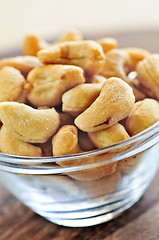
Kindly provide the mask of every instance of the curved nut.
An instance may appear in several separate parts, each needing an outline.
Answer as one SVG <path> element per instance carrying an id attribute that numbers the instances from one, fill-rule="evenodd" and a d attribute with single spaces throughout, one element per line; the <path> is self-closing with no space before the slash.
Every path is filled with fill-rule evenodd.
<path id="1" fill-rule="evenodd" d="M 82 152 L 79 147 L 78 142 L 77 130 L 76 127 L 69 125 L 64 125 L 53 138 L 52 142 L 53 146 L 53 155 L 56 156 L 72 154 Z M 110 175 L 114 173 L 116 169 L 116 163 L 112 163 L 110 164 L 94 168 L 81 170 L 74 173 L 69 173 L 67 174 L 73 178 L 80 180 L 87 180 L 87 181 L 101 178 L 104 176 Z M 94 157 L 82 158 L 74 160 L 60 161 L 56 162 L 62 167 L 69 167 L 76 166 L 85 165 L 93 163 L 96 163 L 100 161 L 104 161 L 111 158 L 114 155 L 110 154 L 105 154 L 107 155 Z"/>
<path id="2" fill-rule="evenodd" d="M 37 57 L 29 56 L 16 56 L 18 57 L 7 58 L 0 60 L 0 69 L 5 66 L 9 66 L 13 67 L 17 69 L 26 77 L 29 72 L 29 71 L 36 67 L 38 67 L 42 65 Z"/>
<path id="3" fill-rule="evenodd" d="M 97 42 L 102 46 L 104 54 L 105 54 L 109 51 L 115 48 L 117 48 L 118 43 L 116 39 L 114 38 L 102 38 L 97 41 Z"/>
<path id="4" fill-rule="evenodd" d="M 7 66 L 0 69 L 0 102 L 7 101 L 16 101 L 22 93 L 24 87 L 25 81 L 24 77 L 21 74 L 18 70 L 12 67 Z"/>
<path id="5" fill-rule="evenodd" d="M 131 136 L 135 135 L 140 132 L 144 130 L 152 125 L 159 120 L 159 104 L 156 100 L 152 99 L 145 99 L 141 101 L 135 103 L 131 113 L 130 114 L 126 120 L 126 129 Z"/>
<path id="6" fill-rule="evenodd" d="M 136 68 L 137 63 L 150 55 L 150 54 L 151 53 L 146 50 L 145 49 L 132 47 L 133 48 L 123 48 L 122 50 L 129 54 L 129 58 L 130 57 L 126 63 L 126 64 L 128 68 L 128 72 L 134 71 Z"/>
<path id="7" fill-rule="evenodd" d="M 88 108 L 95 100 L 99 95 L 102 87 L 102 84 L 93 84 L 87 83 L 89 84 L 81 84 L 71 89 L 63 94 L 62 99 L 62 104 L 63 102 L 62 109 L 63 111 L 68 113 L 74 116 L 77 116 Z"/>
<path id="8" fill-rule="evenodd" d="M 136 102 L 137 101 L 142 100 L 146 98 L 146 96 L 144 92 L 141 88 L 141 87 L 137 78 L 137 73 L 135 72 L 130 72 L 128 76 L 130 80 L 129 86 L 130 85 L 132 87 Z"/>
<path id="9" fill-rule="evenodd" d="M 69 30 L 62 35 L 56 43 L 55 41 L 55 44 L 58 43 L 70 41 L 79 41 L 83 40 L 82 34 L 76 29 L 71 29 Z"/>
<path id="10" fill-rule="evenodd" d="M 24 39 L 23 48 L 23 50 L 25 55 L 36 56 L 38 51 L 49 46 L 49 44 L 36 35 L 34 34 L 27 34 Z"/>
<path id="11" fill-rule="evenodd" d="M 23 142 L 23 141 L 16 138 L 14 134 L 9 131 L 8 130 L 4 125 L 3 125 L 0 131 L 0 150 L 2 153 L 14 155 L 25 156 L 36 157 L 40 157 L 42 156 L 42 152 L 40 148 L 40 147 L 35 146 L 29 143 Z"/>
<path id="12" fill-rule="evenodd" d="M 29 106 L 15 102 L 1 102 L 0 105 L 0 118 L 2 122 L 7 128 L 10 132 L 14 134 L 17 138 L 26 142 L 37 143 L 42 143 L 47 141 L 54 133 L 58 127 L 59 125 L 59 116 L 57 112 L 56 112 L 54 108 L 51 109 L 37 110 Z"/>
<path id="13" fill-rule="evenodd" d="M 110 50 L 106 55 L 105 61 L 101 72 L 99 73 L 102 75 L 106 77 L 107 78 L 114 77 L 118 77 L 122 79 L 127 82 L 129 82 L 129 78 L 127 76 L 125 66 L 126 62 L 128 62 L 129 58 L 129 54 L 124 51 L 120 49 L 112 49 L 114 50 Z"/>
<path id="14" fill-rule="evenodd" d="M 61 65 L 46 65 L 34 69 L 29 73 L 27 78 L 28 84 L 28 99 L 33 105 L 38 106 L 55 106 L 60 104 L 61 102 L 62 94 L 69 89 L 75 86 L 84 82 L 85 80 L 83 76 L 83 70 L 80 68 L 75 66 Z"/>
<path id="15" fill-rule="evenodd" d="M 159 61 L 159 54 L 153 54 L 138 63 L 137 68 L 138 78 L 140 83 L 152 93 L 154 97 L 155 98 L 159 100 L 159 67 L 158 69 Z"/>
<path id="16" fill-rule="evenodd" d="M 130 137 L 123 126 L 121 124 L 117 123 L 112 126 L 106 129 L 100 130 L 101 131 L 92 132 L 88 133 L 89 138 L 90 138 L 94 145 L 98 148 L 103 148 L 109 146 L 127 139 Z"/>
<path id="17" fill-rule="evenodd" d="M 132 88 L 125 82 L 122 80 L 118 78 L 109 78 L 103 85 L 101 92 L 99 96 L 92 104 L 89 108 L 88 108 L 75 119 L 75 123 L 78 128 L 84 131 L 88 132 L 92 132 L 104 129 L 109 127 L 128 116 L 134 104 L 135 98 L 133 94 Z"/>
<path id="18" fill-rule="evenodd" d="M 54 135 L 52 141 L 53 151 L 53 155 L 56 156 L 66 155 L 70 154 L 74 154 L 80 152 L 78 144 L 78 138 L 77 134 L 78 132 L 76 127 L 72 125 L 66 125 L 62 127 L 61 127 L 57 133 L 57 134 Z"/>
<path id="19" fill-rule="evenodd" d="M 90 75 L 97 74 L 102 69 L 105 57 L 102 48 L 97 42 L 93 41 L 76 41 L 72 42 L 67 42 L 56 44 L 53 46 L 49 48 L 44 49 L 38 52 L 38 56 L 41 61 L 41 62 L 49 64 L 49 63 L 54 64 L 62 64 L 75 65 L 83 68 L 89 76 Z"/>
<path id="20" fill-rule="evenodd" d="M 104 76 L 100 75 L 94 75 L 89 78 L 87 80 L 88 83 L 97 83 L 95 84 L 101 83 L 102 84 L 107 80 Z"/>

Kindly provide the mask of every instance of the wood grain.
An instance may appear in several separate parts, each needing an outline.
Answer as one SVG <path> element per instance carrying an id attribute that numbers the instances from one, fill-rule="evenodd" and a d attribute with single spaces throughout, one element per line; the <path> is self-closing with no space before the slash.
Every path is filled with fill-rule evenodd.
<path id="1" fill-rule="evenodd" d="M 71 228 L 59 226 L 55 224 L 51 223 L 39 216 L 34 213 L 29 209 L 23 205 L 20 201 L 16 199 L 6 190 L 0 184 L 0 240 L 69 240 L 139 240 L 159 240 L 159 189 L 158 185 L 159 179 L 159 171 L 158 173 L 148 189 L 145 194 L 139 202 L 132 207 L 119 217 L 114 220 L 107 223 L 101 224 L 96 226 L 84 228 Z"/>

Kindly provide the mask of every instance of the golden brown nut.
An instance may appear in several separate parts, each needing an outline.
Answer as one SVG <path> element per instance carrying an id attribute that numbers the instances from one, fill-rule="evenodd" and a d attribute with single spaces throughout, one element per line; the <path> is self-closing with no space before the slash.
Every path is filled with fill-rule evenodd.
<path id="1" fill-rule="evenodd" d="M 0 105 L 0 118 L 2 122 L 11 133 L 12 133 L 19 139 L 26 142 L 37 143 L 42 143 L 47 141 L 54 133 L 58 127 L 60 122 L 58 113 L 56 112 L 54 108 L 50 109 L 38 110 L 24 104 L 22 104 L 15 102 L 1 102 Z"/>
<path id="2" fill-rule="evenodd" d="M 81 84 L 71 89 L 63 94 L 62 99 L 63 107 L 62 105 L 62 110 L 65 112 L 67 112 L 74 116 L 74 117 L 77 116 L 88 108 L 95 100 L 99 95 L 102 87 L 102 84 L 93 84 L 87 83 L 85 84 Z"/>
<path id="3" fill-rule="evenodd" d="M 14 134 L 9 131 L 8 130 L 4 125 L 3 125 L 0 131 L 0 152 L 7 154 L 23 156 L 37 157 L 41 157 L 42 156 L 42 152 L 40 148 L 40 147 L 35 146 L 29 143 L 23 142 L 23 141 L 16 138 Z"/>
<path id="4" fill-rule="evenodd" d="M 99 83 L 103 84 L 107 79 L 103 76 L 101 75 L 94 75 L 89 78 L 87 78 L 87 82 L 90 83 L 97 83 L 95 84 Z"/>
<path id="5" fill-rule="evenodd" d="M 153 99 L 144 99 L 144 100 L 136 102 L 133 107 L 132 111 L 126 120 L 126 129 L 131 136 L 132 136 L 144 130 L 152 125 L 159 120 L 159 102 Z"/>
<path id="6" fill-rule="evenodd" d="M 146 50 L 145 49 L 132 47 L 133 48 L 125 48 L 121 49 L 123 50 L 127 53 L 128 53 L 130 58 L 128 60 L 126 63 L 126 64 L 128 68 L 128 72 L 134 71 L 136 68 L 137 63 L 150 55 L 150 54 L 151 53 Z"/>
<path id="7" fill-rule="evenodd" d="M 129 86 L 130 85 L 132 87 L 135 98 L 136 101 L 143 100 L 145 97 L 146 99 L 146 97 L 145 93 L 141 90 L 141 88 L 139 84 L 139 82 L 137 78 L 137 74 L 134 70 L 132 73 L 131 71 L 128 75 L 128 76 L 130 80 Z"/>
<path id="8" fill-rule="evenodd" d="M 69 30 L 62 35 L 57 42 L 54 43 L 59 43 L 69 41 L 79 41 L 83 40 L 82 34 L 76 29 L 71 29 Z"/>
<path id="9" fill-rule="evenodd" d="M 52 142 L 53 146 L 53 155 L 56 156 L 73 154 L 77 153 L 82 152 L 79 147 L 78 142 L 77 128 L 74 126 L 69 125 L 65 125 L 59 130 L 57 134 L 53 136 Z M 81 180 L 87 180 L 87 181 L 101 178 L 104 176 L 110 175 L 114 173 L 116 169 L 116 163 L 112 163 L 110 164 L 94 168 L 81 170 L 74 173 L 69 173 L 67 174 L 73 178 Z M 70 167 L 84 165 L 96 163 L 104 161 L 108 159 L 112 158 L 113 154 L 111 154 L 100 155 L 102 156 L 84 158 L 73 160 L 60 161 L 56 162 L 61 166 L 64 167 Z"/>
<path id="10" fill-rule="evenodd" d="M 34 34 L 27 34 L 24 39 L 23 48 L 24 53 L 25 55 L 36 56 L 38 51 L 49 46 L 50 45 L 38 36 Z"/>
<path id="11" fill-rule="evenodd" d="M 5 66 L 9 66 L 13 67 L 17 69 L 25 76 L 27 76 L 28 72 L 34 68 L 42 65 L 37 57 L 29 56 L 16 56 L 18 57 L 7 58 L 0 60 L 0 69 Z"/>
<path id="12" fill-rule="evenodd" d="M 62 94 L 69 89 L 75 86 L 84 82 L 85 80 L 83 76 L 83 70 L 80 68 L 75 66 L 61 65 L 53 65 L 49 64 L 51 65 L 40 66 L 42 67 L 35 68 L 29 73 L 27 78 L 28 84 L 27 88 L 28 88 L 29 93 L 28 94 L 28 99 L 33 105 L 38 106 L 55 106 L 60 104 L 62 99 Z"/>
<path id="13" fill-rule="evenodd" d="M 114 77 L 118 77 L 122 79 L 127 82 L 129 82 L 129 80 L 126 73 L 125 66 L 126 62 L 128 62 L 129 58 L 129 54 L 124 51 L 120 49 L 112 49 L 114 50 L 110 50 L 106 55 L 106 56 L 102 71 L 99 73 L 107 78 Z"/>
<path id="14" fill-rule="evenodd" d="M 97 42 L 102 46 L 103 50 L 103 51 L 105 54 L 109 51 L 117 47 L 118 43 L 116 39 L 114 38 L 101 38 L 103 39 L 99 39 Z"/>
<path id="15" fill-rule="evenodd" d="M 117 123 L 112 126 L 106 129 L 100 130 L 101 131 L 92 132 L 88 133 L 89 138 L 90 138 L 94 145 L 98 148 L 103 148 L 114 144 L 120 142 L 129 138 L 129 136 L 125 129 L 121 124 Z"/>
<path id="16" fill-rule="evenodd" d="M 20 71 L 12 67 L 8 66 L 1 68 L 0 71 L 0 102 L 7 101 L 17 101 L 17 100 L 20 96 L 22 93 L 24 87 L 25 81 L 23 75 L 21 75 Z"/>
<path id="17" fill-rule="evenodd" d="M 138 63 L 137 68 L 138 78 L 140 83 L 152 93 L 153 93 L 153 97 L 159 100 L 159 67 L 158 69 L 159 61 L 159 54 L 153 54 Z"/>
<path id="18" fill-rule="evenodd" d="M 99 96 L 92 104 L 89 108 L 88 108 L 75 119 L 75 123 L 78 128 L 84 131 L 88 132 L 92 132 L 104 129 L 109 127 L 128 116 L 134 104 L 135 98 L 133 94 L 132 88 L 125 82 L 122 80 L 118 78 L 109 78 L 104 84 L 102 88 L 101 92 Z"/>
<path id="19" fill-rule="evenodd" d="M 73 154 L 80 152 L 80 150 L 78 144 L 78 135 L 77 137 L 78 132 L 77 128 L 75 126 L 71 125 L 66 125 L 62 127 L 61 127 L 58 132 L 54 135 L 52 141 L 53 151 L 53 155 L 56 156 L 64 155 Z"/>
<path id="20" fill-rule="evenodd" d="M 102 69 L 105 57 L 101 45 L 94 41 L 73 41 L 71 42 L 65 42 L 57 44 L 49 48 L 44 49 L 38 52 L 38 56 L 41 61 L 41 62 L 49 64 L 62 64 L 75 65 L 81 67 L 85 70 L 88 75 L 91 75 L 99 73 Z"/>

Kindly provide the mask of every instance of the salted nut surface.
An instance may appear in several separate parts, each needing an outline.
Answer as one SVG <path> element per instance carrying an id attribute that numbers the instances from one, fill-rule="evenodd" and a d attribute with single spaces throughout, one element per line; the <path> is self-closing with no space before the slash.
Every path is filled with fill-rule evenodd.
<path id="1" fill-rule="evenodd" d="M 40 37 L 32 33 L 25 36 L 23 43 L 23 48 L 24 56 L 17 56 L 0 60 L 0 152 L 7 154 L 32 157 L 41 157 L 54 156 L 53 166 L 62 168 L 69 167 L 81 167 L 77 171 L 65 173 L 70 177 L 82 181 L 91 181 L 103 178 L 113 174 L 126 174 L 138 166 L 142 157 L 143 153 L 138 154 L 117 162 L 111 161 L 115 155 L 122 152 L 131 147 L 131 144 L 125 148 L 122 143 L 128 142 L 131 137 L 143 131 L 159 121 L 159 54 L 152 54 L 147 50 L 140 48 L 119 48 L 117 39 L 111 38 L 103 38 L 95 40 L 84 40 L 82 35 L 77 29 L 70 29 L 60 36 L 54 41 L 49 43 Z M 104 153 L 100 154 L 98 148 L 104 148 L 109 149 Z M 71 155 L 76 154 L 75 158 L 66 158 L 66 155 Z M 98 154 L 91 155 L 89 151 L 94 151 Z M 58 160 L 59 156 L 64 156 L 61 161 Z M 85 169 L 84 165 L 89 166 Z"/>

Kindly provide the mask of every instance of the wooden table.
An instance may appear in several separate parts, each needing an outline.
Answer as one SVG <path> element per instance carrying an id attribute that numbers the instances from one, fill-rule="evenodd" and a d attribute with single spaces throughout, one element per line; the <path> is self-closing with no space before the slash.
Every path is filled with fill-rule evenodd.
<path id="1" fill-rule="evenodd" d="M 39 216 L 34 213 L 26 207 L 18 200 L 14 198 L 11 194 L 0 185 L 0 240 L 69 240 L 159 240 L 159 171 L 158 173 L 148 189 L 145 194 L 139 202 L 132 207 L 119 217 L 112 221 L 96 226 L 84 228 L 74 228 L 62 227 L 55 224 L 51 223 Z"/>

